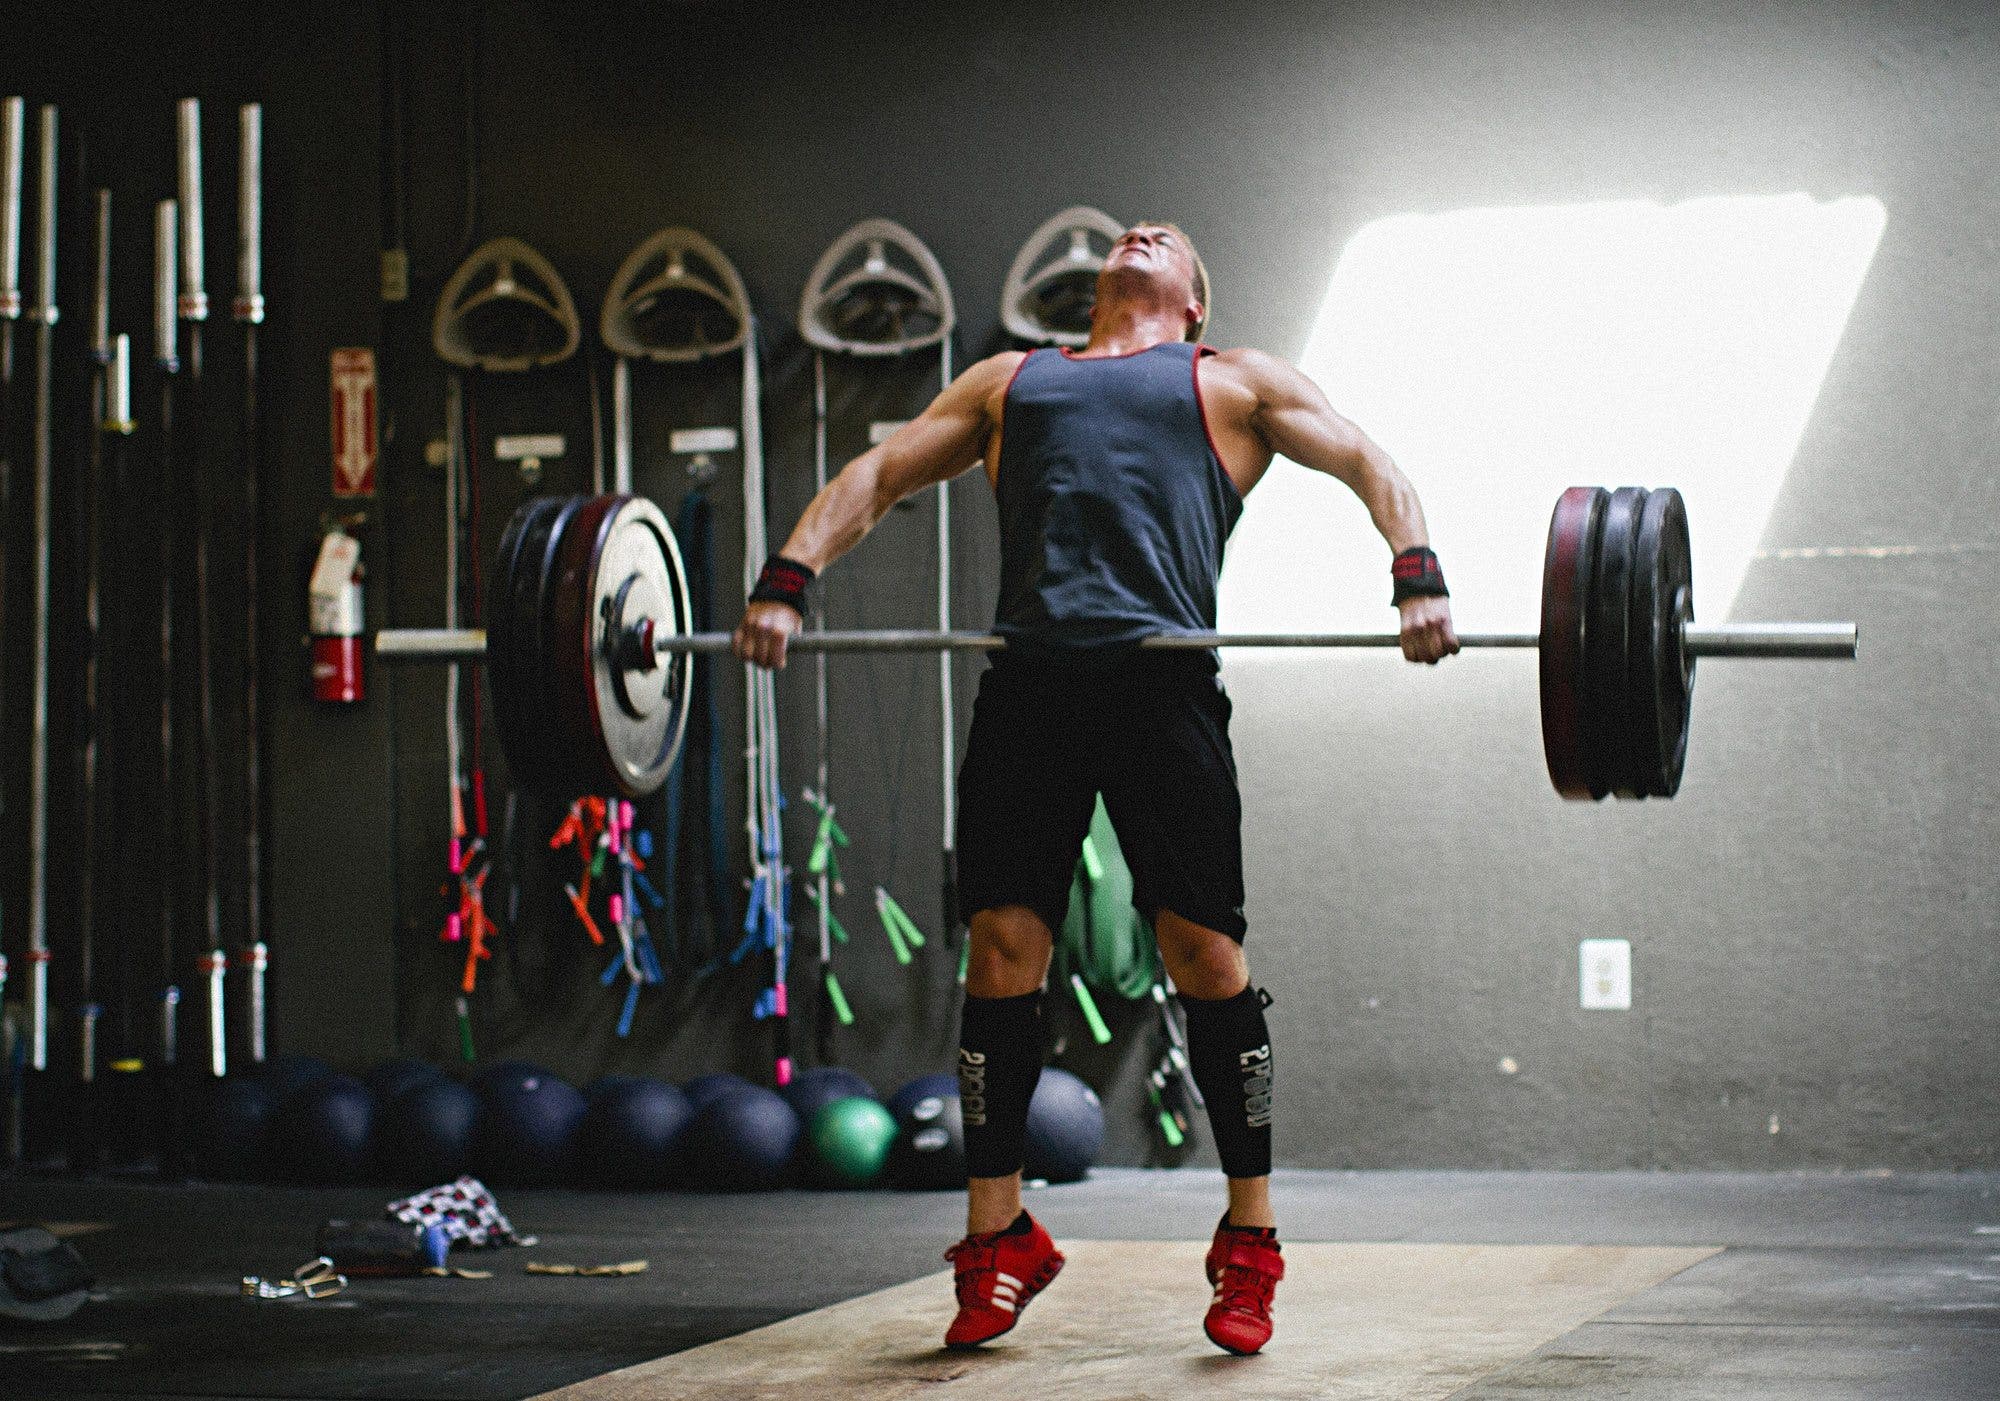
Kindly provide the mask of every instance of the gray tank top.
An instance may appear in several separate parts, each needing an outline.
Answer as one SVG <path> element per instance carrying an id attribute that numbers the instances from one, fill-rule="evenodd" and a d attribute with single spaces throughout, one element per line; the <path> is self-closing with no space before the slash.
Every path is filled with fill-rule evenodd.
<path id="1" fill-rule="evenodd" d="M 1198 358 L 1212 349 L 1175 341 L 1121 357 L 1079 358 L 1057 349 L 1036 349 L 1020 365 L 1005 395 L 998 481 L 1002 576 L 994 629 L 1018 649 L 1067 652 L 1125 646 L 1151 634 L 1214 630 L 1224 543 L 1242 512 L 1242 499 L 1215 452 L 1197 392 Z"/>

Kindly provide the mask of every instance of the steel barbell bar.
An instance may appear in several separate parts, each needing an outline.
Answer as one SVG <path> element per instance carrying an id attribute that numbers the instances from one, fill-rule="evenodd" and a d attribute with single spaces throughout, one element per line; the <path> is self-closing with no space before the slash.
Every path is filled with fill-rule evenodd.
<path id="1" fill-rule="evenodd" d="M 1852 660 L 1858 653 L 1858 627 L 1853 622 L 1753 622 L 1715 625 L 1686 625 L 1682 642 L 1690 657 L 1816 660 Z M 1000 651 L 1007 640 L 994 634 L 913 630 L 795 632 L 787 644 L 792 652 L 853 652 Z M 1153 636 L 1138 644 L 1148 650 L 1197 650 L 1211 648 L 1399 648 L 1400 636 L 1385 632 L 1340 632 L 1332 633 L 1195 633 Z M 385 662 L 481 662 L 486 654 L 486 634 L 481 629 L 392 629 L 376 633 L 375 655 Z M 653 654 L 725 654 L 731 651 L 732 633 L 667 634 L 641 625 L 650 634 Z M 1542 644 L 1538 632 L 1460 634 L 1459 643 L 1465 649 L 1536 649 Z"/>

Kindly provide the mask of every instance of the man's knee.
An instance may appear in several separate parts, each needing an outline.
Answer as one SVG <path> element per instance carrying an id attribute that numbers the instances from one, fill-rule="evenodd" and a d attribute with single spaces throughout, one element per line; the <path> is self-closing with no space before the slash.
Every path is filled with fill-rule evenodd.
<path id="1" fill-rule="evenodd" d="M 1247 959 L 1240 943 L 1227 935 L 1188 920 L 1162 908 L 1155 920 L 1155 931 L 1162 958 L 1177 989 L 1187 996 L 1208 1000 L 1219 1000 L 1237 996 L 1249 983 Z"/>
<path id="2" fill-rule="evenodd" d="M 993 998 L 1018 996 L 1040 989 L 1046 975 L 1053 942 L 1052 932 L 1039 916 L 1023 906 L 1008 906 L 979 911 L 971 917 L 966 986 L 971 996 Z"/>

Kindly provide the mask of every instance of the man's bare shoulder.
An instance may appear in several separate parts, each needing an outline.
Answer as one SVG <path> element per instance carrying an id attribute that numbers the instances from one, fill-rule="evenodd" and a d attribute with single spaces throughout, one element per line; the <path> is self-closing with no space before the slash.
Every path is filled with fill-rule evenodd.
<path id="1" fill-rule="evenodd" d="M 969 387 L 993 388 L 1009 380 L 1030 352 L 1021 350 L 1005 350 L 971 364 L 957 379 Z"/>
<path id="2" fill-rule="evenodd" d="M 1283 382 L 1300 374 L 1293 365 L 1279 357 L 1253 347 L 1236 347 L 1217 350 L 1205 360 L 1204 369 L 1212 366 L 1254 385 Z"/>

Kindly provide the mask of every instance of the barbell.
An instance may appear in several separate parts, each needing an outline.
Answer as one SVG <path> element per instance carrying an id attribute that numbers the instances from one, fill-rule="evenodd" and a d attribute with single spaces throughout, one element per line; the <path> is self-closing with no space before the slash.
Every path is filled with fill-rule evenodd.
<path id="1" fill-rule="evenodd" d="M 694 655 L 728 653 L 730 633 L 694 633 L 687 578 L 667 519 L 650 501 L 631 495 L 540 497 L 521 506 L 504 531 L 490 578 L 488 629 L 397 629 L 378 632 L 374 651 L 385 662 L 484 663 L 500 743 L 518 783 L 527 790 L 562 802 L 588 791 L 644 796 L 665 783 L 686 731 Z M 1460 634 L 1461 647 L 1477 649 L 1538 648 L 1542 731 L 1548 772 L 1558 792 L 1571 799 L 1670 797 L 1678 791 L 1686 754 L 1695 663 L 1698 658 L 1852 659 L 1858 632 L 1853 622 L 1694 624 L 1687 514 L 1677 490 L 1573 487 L 1561 494 L 1552 516 L 1544 562 L 1540 627 L 1537 632 Z M 973 631 L 801 631 L 788 644 L 799 652 L 994 651 L 1008 645 L 1002 637 Z M 1397 647 L 1394 632 L 1186 634 L 1152 636 L 1138 644 L 1146 649 Z"/>

